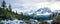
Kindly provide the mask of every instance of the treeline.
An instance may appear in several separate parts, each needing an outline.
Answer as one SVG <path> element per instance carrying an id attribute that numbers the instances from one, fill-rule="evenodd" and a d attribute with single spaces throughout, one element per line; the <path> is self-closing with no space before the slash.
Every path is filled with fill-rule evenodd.
<path id="1" fill-rule="evenodd" d="M 2 4 L 0 8 L 0 20 L 6 20 L 4 19 L 8 20 L 19 19 L 29 20 L 29 19 L 28 15 L 23 15 L 22 11 L 21 14 L 16 13 L 18 12 L 13 12 L 11 6 L 11 4 L 9 4 L 8 9 L 5 1 L 6 0 L 3 0 Z"/>
<path id="2" fill-rule="evenodd" d="M 53 24 L 60 24 L 60 12 L 53 12 L 51 15 L 51 20 L 54 20 L 50 23 Z M 45 21 L 41 21 L 41 24 L 49 24 L 49 23 Z"/>

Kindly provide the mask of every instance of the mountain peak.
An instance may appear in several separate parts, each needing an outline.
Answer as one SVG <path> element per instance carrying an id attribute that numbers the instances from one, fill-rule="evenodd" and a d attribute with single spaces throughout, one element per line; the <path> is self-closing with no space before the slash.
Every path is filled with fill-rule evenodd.
<path id="1" fill-rule="evenodd" d="M 52 11 L 48 8 L 41 8 L 37 10 L 36 13 L 36 14 L 45 15 L 50 14 L 51 12 Z M 47 14 L 45 14 L 45 13 L 46 13 Z"/>
<path id="2" fill-rule="evenodd" d="M 28 13 L 28 15 L 34 15 L 32 16 L 37 15 L 50 15 L 51 14 L 51 10 L 47 7 L 43 8 L 41 8 L 37 10 L 34 12 Z"/>

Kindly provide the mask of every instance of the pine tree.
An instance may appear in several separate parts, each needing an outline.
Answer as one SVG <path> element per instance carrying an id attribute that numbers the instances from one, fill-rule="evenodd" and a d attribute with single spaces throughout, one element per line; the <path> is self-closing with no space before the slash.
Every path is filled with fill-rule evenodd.
<path id="1" fill-rule="evenodd" d="M 23 16 L 23 13 L 21 11 L 21 16 Z"/>
<path id="2" fill-rule="evenodd" d="M 18 14 L 16 10 L 16 16 Z"/>
<path id="3" fill-rule="evenodd" d="M 3 0 L 2 5 L 3 8 L 6 8 L 6 4 L 5 0 Z"/>
<path id="4" fill-rule="evenodd" d="M 11 4 L 9 4 L 9 11 L 12 11 Z"/>

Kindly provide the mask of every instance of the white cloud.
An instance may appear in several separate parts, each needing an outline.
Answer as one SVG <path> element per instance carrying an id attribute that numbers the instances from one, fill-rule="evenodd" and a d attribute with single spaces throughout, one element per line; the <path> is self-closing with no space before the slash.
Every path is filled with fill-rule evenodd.
<path id="1" fill-rule="evenodd" d="M 25 10 L 23 10 L 20 11 L 24 11 L 27 12 L 25 11 L 26 9 L 27 11 L 32 10 L 38 10 L 36 9 L 47 7 L 51 9 L 52 10 L 60 10 L 60 2 L 45 2 L 41 3 L 28 3 L 22 4 L 24 7 Z M 19 11 L 18 9 L 17 11 Z"/>
<path id="2" fill-rule="evenodd" d="M 48 7 L 52 9 L 50 10 L 60 10 L 60 2 L 56 2 L 50 5 L 52 6 Z"/>
<path id="3" fill-rule="evenodd" d="M 17 10 L 18 12 L 22 12 L 20 11 L 24 12 L 32 10 L 38 10 L 36 9 L 47 7 L 51 9 L 52 10 L 60 10 L 60 0 L 6 0 L 7 4 L 11 3 L 12 7 L 14 11 Z M 23 6 L 23 8 L 19 8 L 22 6 Z"/>

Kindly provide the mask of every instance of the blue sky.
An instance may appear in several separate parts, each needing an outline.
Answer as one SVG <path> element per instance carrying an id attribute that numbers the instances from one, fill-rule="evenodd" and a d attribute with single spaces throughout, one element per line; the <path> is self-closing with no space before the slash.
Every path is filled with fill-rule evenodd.
<path id="1" fill-rule="evenodd" d="M 31 10 L 35 11 L 36 10 L 40 8 L 48 7 L 49 8 L 52 10 L 60 10 L 60 0 L 5 0 L 8 7 L 9 3 L 13 6 L 12 7 L 13 11 L 22 12 L 29 12 Z M 0 6 L 2 2 L 2 1 L 3 0 L 0 0 Z"/>

